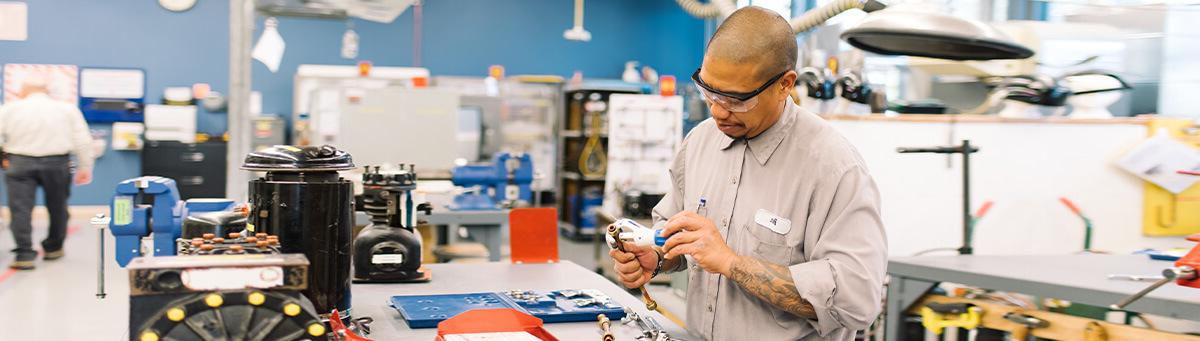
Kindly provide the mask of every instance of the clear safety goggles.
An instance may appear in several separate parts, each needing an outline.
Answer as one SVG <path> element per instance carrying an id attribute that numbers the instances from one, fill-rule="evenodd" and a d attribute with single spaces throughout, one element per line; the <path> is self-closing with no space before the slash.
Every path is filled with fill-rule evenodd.
<path id="1" fill-rule="evenodd" d="M 700 77 L 700 69 L 698 69 L 692 74 L 692 79 L 705 100 L 718 105 L 729 111 L 738 113 L 747 112 L 754 109 L 757 105 L 759 101 L 757 96 L 768 88 L 791 70 L 786 70 L 776 75 L 752 92 L 740 93 L 720 91 L 705 83 Z"/>

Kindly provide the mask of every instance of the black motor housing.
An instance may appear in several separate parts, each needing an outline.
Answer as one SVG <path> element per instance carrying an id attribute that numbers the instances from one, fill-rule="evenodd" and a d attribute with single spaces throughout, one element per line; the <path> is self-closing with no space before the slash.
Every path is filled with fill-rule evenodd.
<path id="1" fill-rule="evenodd" d="M 363 193 L 359 198 L 358 209 L 366 212 L 371 219 L 372 224 L 363 229 L 354 240 L 354 282 L 381 282 L 385 283 L 406 282 L 421 282 L 430 280 L 421 268 L 421 238 L 414 228 L 416 224 L 415 215 L 418 210 L 429 210 L 428 205 L 424 204 L 414 207 L 412 192 L 416 187 L 416 176 L 411 165 L 409 169 L 382 171 L 377 167 L 372 171 L 368 168 L 363 175 Z"/>
<path id="2" fill-rule="evenodd" d="M 263 232 L 278 236 L 281 252 L 286 253 L 300 253 L 305 255 L 310 263 L 308 286 L 303 292 L 322 316 L 327 316 L 336 308 L 343 317 L 350 317 L 351 299 L 351 246 L 353 221 L 353 183 L 340 177 L 338 171 L 354 168 L 350 154 L 330 146 L 312 147 L 276 146 L 248 154 L 242 168 L 249 170 L 266 172 L 264 176 L 249 182 L 249 222 L 255 232 Z"/>

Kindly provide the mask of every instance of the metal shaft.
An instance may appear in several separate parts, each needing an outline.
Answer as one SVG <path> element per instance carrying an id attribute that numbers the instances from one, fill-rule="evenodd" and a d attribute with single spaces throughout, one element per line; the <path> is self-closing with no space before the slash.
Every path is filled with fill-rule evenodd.
<path id="1" fill-rule="evenodd" d="M 972 224 L 970 188 L 970 166 L 971 148 L 969 140 L 963 140 L 961 145 L 962 151 L 963 169 L 962 173 L 963 209 L 963 242 L 960 250 L 960 254 L 965 255 L 973 254 L 972 241 L 973 228 Z"/>
<path id="2" fill-rule="evenodd" d="M 1116 304 L 1110 306 L 1110 309 L 1119 310 L 1150 293 L 1160 287 L 1181 277 L 1186 278 L 1192 278 L 1196 276 L 1196 270 L 1190 267 L 1185 266 L 1181 267 L 1167 269 L 1163 271 L 1163 278 L 1153 283 L 1148 287 L 1122 300 Z"/>
<path id="3" fill-rule="evenodd" d="M 91 221 L 92 225 L 97 228 L 98 236 L 98 247 L 99 253 L 98 262 L 97 285 L 97 291 L 96 295 L 97 299 L 102 299 L 106 298 L 105 285 L 105 233 L 104 229 L 110 220 L 105 214 L 101 213 L 96 215 Z"/>

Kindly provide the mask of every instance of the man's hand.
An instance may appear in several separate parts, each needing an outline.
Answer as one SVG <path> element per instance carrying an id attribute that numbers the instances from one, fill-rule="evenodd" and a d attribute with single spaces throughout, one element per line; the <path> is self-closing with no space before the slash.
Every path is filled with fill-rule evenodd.
<path id="1" fill-rule="evenodd" d="M 728 246 L 712 221 L 693 212 L 683 211 L 670 218 L 664 228 L 663 235 L 670 236 L 662 248 L 666 253 L 665 257 L 669 259 L 683 255 L 691 255 L 693 260 L 706 271 L 728 276 L 733 262 L 737 257 L 736 253 Z"/>
<path id="2" fill-rule="evenodd" d="M 90 184 L 92 181 L 92 169 L 88 168 L 81 168 L 76 170 L 73 181 L 75 185 L 80 186 Z"/>
<path id="3" fill-rule="evenodd" d="M 615 263 L 614 267 L 622 284 L 626 287 L 631 289 L 640 287 L 650 281 L 659 257 L 652 247 L 640 247 L 630 244 L 625 244 L 627 252 L 616 249 L 610 250 L 609 254 L 614 259 Z"/>
<path id="4" fill-rule="evenodd" d="M 6 158 L 2 159 L 0 159 L 0 169 L 2 169 L 6 170 L 9 168 L 10 164 L 9 160 Z"/>

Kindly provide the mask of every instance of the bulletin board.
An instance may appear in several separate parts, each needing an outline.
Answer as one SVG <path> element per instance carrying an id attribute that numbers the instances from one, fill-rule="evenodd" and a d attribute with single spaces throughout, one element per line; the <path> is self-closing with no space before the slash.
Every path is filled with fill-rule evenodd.
<path id="1" fill-rule="evenodd" d="M 1185 236 L 1196 233 L 1200 233 L 1200 184 L 1196 184 L 1177 194 L 1171 192 L 1150 182 L 1144 182 L 1143 219 L 1143 234 L 1150 236 Z M 1151 136 L 1157 133 L 1161 129 L 1165 129 L 1171 137 L 1194 147 L 1200 148 L 1200 129 L 1193 120 L 1186 119 L 1155 119 L 1148 124 L 1149 132 Z"/>
<path id="2" fill-rule="evenodd" d="M 3 99 L 5 103 L 20 99 L 21 87 L 25 79 L 34 75 L 44 75 L 47 79 L 50 97 L 75 105 L 79 102 L 78 89 L 78 80 L 79 68 L 75 65 L 31 64 L 5 64 L 3 71 Z"/>

